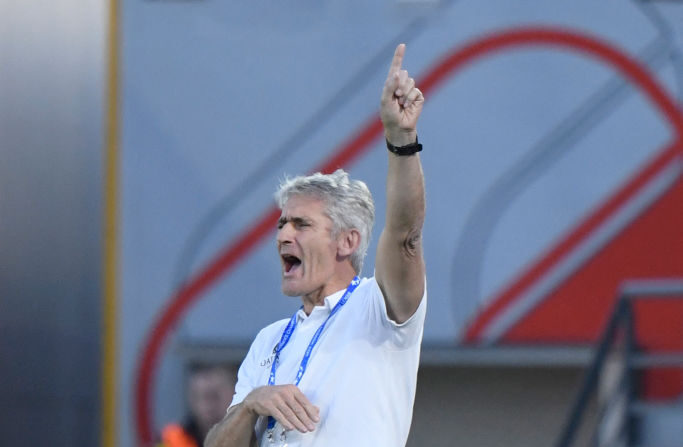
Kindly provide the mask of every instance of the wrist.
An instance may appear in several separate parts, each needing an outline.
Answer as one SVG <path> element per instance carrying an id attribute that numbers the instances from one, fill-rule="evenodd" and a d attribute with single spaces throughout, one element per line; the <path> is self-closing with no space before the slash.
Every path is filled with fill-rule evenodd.
<path id="1" fill-rule="evenodd" d="M 389 151 L 397 156 L 411 156 L 422 150 L 422 146 L 419 142 L 416 134 L 414 142 L 401 146 L 396 146 L 390 143 L 388 139 L 386 141 L 387 148 Z"/>
<path id="2" fill-rule="evenodd" d="M 387 141 L 392 145 L 398 147 L 409 145 L 415 143 L 417 140 L 417 133 L 415 129 L 408 130 L 400 129 L 390 131 L 385 129 L 385 137 Z"/>
<path id="3" fill-rule="evenodd" d="M 247 395 L 245 399 L 241 403 L 236 406 L 236 410 L 240 413 L 246 416 L 251 417 L 257 418 L 259 415 L 254 404 L 254 400 L 250 398 L 250 395 Z"/>

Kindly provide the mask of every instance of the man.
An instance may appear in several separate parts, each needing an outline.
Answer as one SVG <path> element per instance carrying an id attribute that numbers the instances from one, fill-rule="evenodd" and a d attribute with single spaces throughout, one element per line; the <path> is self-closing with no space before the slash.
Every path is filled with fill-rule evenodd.
<path id="1" fill-rule="evenodd" d="M 175 424 L 169 424 L 163 429 L 161 447 L 201 447 L 208 432 L 214 425 L 222 419 L 225 414 L 228 402 L 235 390 L 235 370 L 232 366 L 213 364 L 195 364 L 190 367 L 187 380 L 187 400 L 189 412 L 183 425 Z"/>
<path id="2" fill-rule="evenodd" d="M 379 238 L 374 278 L 359 280 L 356 275 L 360 273 L 374 217 L 374 204 L 365 183 L 350 180 L 342 170 L 329 175 L 316 174 L 287 180 L 275 196 L 282 211 L 278 226 L 277 245 L 282 265 L 282 289 L 285 295 L 301 297 L 303 306 L 291 319 L 281 320 L 263 329 L 256 337 L 239 371 L 236 392 L 225 418 L 210 431 L 206 447 L 263 446 L 405 446 L 411 420 L 426 304 L 425 268 L 422 252 L 422 229 L 425 211 L 423 176 L 418 151 L 416 124 L 425 99 L 406 71 L 401 68 L 406 45 L 401 44 L 396 49 L 381 96 L 381 117 L 389 150 L 388 161 L 386 224 Z"/>

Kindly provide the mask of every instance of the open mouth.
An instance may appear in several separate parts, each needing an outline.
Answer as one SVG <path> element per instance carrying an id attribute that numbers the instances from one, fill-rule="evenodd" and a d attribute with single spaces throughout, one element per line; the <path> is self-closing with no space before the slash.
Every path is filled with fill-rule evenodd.
<path id="1" fill-rule="evenodd" d="M 301 260 L 297 257 L 292 255 L 286 254 L 285 254 L 281 256 L 283 261 L 285 272 L 288 273 L 290 272 L 301 264 Z"/>

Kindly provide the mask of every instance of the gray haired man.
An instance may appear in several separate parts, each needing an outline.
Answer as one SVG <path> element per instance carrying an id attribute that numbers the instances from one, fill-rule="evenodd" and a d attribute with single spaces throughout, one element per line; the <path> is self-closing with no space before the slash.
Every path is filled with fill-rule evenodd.
<path id="1" fill-rule="evenodd" d="M 410 426 L 426 306 L 426 287 L 422 243 L 422 230 L 425 213 L 424 184 L 417 139 L 416 126 L 424 101 L 422 94 L 406 71 L 401 68 L 406 45 L 401 44 L 396 49 L 382 93 L 380 112 L 389 151 L 388 162 L 386 219 L 378 244 L 374 277 L 359 279 L 374 219 L 374 205 L 369 190 L 363 182 L 352 180 L 341 170 L 329 175 L 318 174 L 286 180 L 275 195 L 282 212 L 278 225 L 277 247 L 282 267 L 282 290 L 285 295 L 301 297 L 302 307 L 292 317 L 270 324 L 257 335 L 239 371 L 235 395 L 224 419 L 213 428 L 206 440 L 206 447 L 261 446 L 405 446 Z"/>

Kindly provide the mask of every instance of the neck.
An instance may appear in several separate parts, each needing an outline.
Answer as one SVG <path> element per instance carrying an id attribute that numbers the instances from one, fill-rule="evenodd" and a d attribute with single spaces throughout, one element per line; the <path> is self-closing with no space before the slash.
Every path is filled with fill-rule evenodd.
<path id="1" fill-rule="evenodd" d="M 326 297 L 340 290 L 345 289 L 356 275 L 355 271 L 351 270 L 352 271 L 335 279 L 330 280 L 326 284 L 310 293 L 301 296 L 303 304 L 303 309 L 306 315 L 310 315 L 314 307 L 317 306 L 323 305 Z"/>

